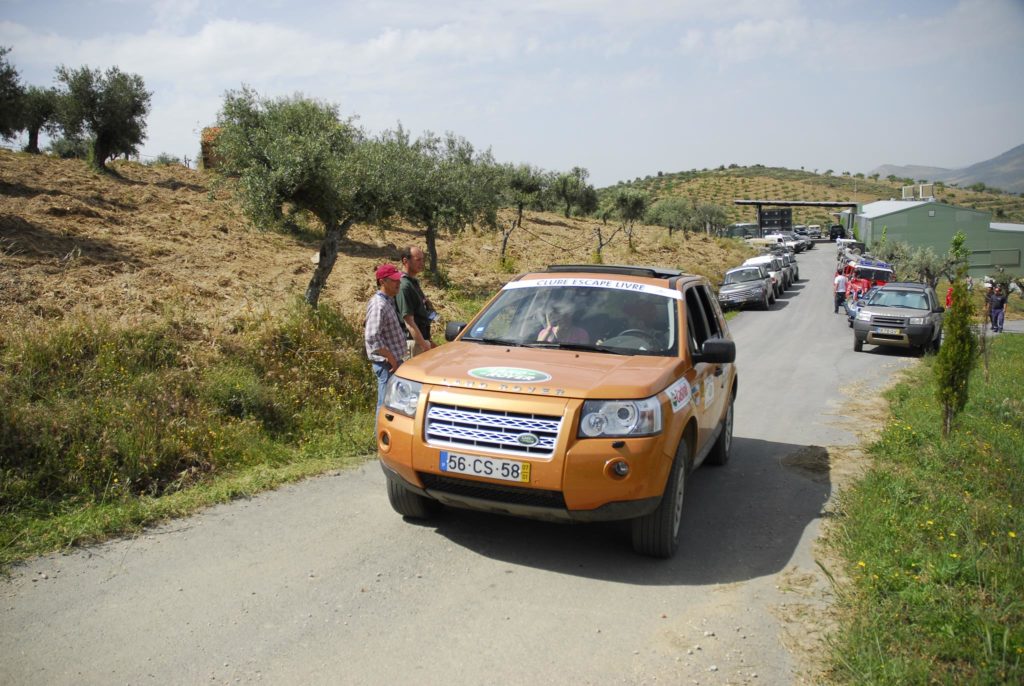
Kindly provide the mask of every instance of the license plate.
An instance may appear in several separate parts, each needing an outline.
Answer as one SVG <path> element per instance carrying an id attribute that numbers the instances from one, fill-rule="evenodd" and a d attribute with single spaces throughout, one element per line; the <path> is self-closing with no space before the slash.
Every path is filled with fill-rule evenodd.
<path id="1" fill-rule="evenodd" d="M 892 328 L 887 328 L 877 327 L 875 330 L 876 333 L 891 335 L 899 335 L 902 333 L 900 329 Z"/>
<path id="2" fill-rule="evenodd" d="M 530 463 L 504 459 L 464 455 L 441 451 L 439 465 L 442 472 L 463 474 L 523 483 L 530 483 Z"/>

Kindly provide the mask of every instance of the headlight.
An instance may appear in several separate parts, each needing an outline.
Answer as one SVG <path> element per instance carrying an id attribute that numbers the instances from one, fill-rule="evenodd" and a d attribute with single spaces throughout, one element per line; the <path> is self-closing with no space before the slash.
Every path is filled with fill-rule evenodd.
<path id="1" fill-rule="evenodd" d="M 387 408 L 401 414 L 411 417 L 415 416 L 422 384 L 393 375 L 388 382 L 383 403 Z"/>
<path id="2" fill-rule="evenodd" d="M 662 427 L 661 408 L 655 397 L 633 401 L 586 401 L 583 406 L 582 416 L 579 432 L 579 438 L 649 435 L 660 432 Z"/>
<path id="3" fill-rule="evenodd" d="M 871 314 L 862 309 L 857 312 L 856 319 L 860 321 L 866 321 L 871 322 Z"/>
<path id="4" fill-rule="evenodd" d="M 910 325 L 924 325 L 926 322 L 926 318 L 922 317 L 911 317 L 908 321 Z"/>

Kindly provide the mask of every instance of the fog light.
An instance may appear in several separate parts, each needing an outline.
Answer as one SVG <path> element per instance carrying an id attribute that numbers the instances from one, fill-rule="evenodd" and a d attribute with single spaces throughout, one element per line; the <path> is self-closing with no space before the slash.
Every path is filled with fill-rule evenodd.
<path id="1" fill-rule="evenodd" d="M 620 460 L 613 463 L 612 468 L 615 475 L 620 477 L 624 477 L 628 475 L 630 470 L 628 463 Z"/>

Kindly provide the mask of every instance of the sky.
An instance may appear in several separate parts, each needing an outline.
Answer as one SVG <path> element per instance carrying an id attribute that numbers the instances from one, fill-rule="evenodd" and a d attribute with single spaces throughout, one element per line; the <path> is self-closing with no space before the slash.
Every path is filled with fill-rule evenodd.
<path id="1" fill-rule="evenodd" d="M 226 92 L 249 86 L 267 98 L 301 95 L 334 104 L 372 135 L 401 125 L 413 134 L 454 132 L 502 162 L 526 163 L 555 172 L 583 166 L 597 188 L 648 175 L 737 164 L 868 173 L 884 163 L 958 168 L 989 159 L 1024 142 L 1024 0 L 512 0 L 379 0 L 302 2 L 293 0 L 0 0 L 0 42 L 25 84 L 52 87 L 57 66 L 119 69 L 142 76 L 152 96 L 143 160 L 165 153 L 196 159 L 201 128 L 215 123 Z"/>

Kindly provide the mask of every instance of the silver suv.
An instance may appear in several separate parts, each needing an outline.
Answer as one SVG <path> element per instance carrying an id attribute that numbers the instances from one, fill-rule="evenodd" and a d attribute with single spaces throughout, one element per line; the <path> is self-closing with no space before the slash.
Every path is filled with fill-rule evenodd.
<path id="1" fill-rule="evenodd" d="M 899 347 L 922 351 L 938 351 L 941 344 L 944 307 L 940 305 L 934 289 L 927 285 L 919 283 L 891 282 L 879 288 L 861 306 L 853 322 L 854 334 L 853 350 L 858 352 L 862 351 L 864 342 L 875 345 Z"/>

